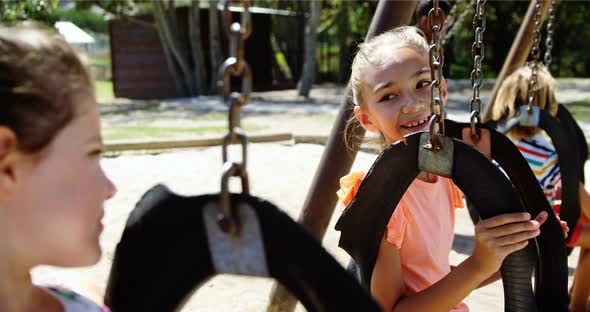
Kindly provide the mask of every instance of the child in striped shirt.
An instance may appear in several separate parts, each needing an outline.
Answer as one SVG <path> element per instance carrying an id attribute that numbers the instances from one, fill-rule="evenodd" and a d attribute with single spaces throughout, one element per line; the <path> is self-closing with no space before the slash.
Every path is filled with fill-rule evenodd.
<path id="1" fill-rule="evenodd" d="M 561 175 L 558 157 L 554 147 L 545 133 L 540 128 L 517 126 L 511 130 L 507 134 L 525 158 L 539 182 L 556 215 L 559 216 L 561 204 Z M 579 188 L 580 203 L 582 211 L 578 223 L 570 226 L 576 226 L 568 245 L 570 247 L 578 246 L 582 247 L 571 293 L 570 311 L 588 311 L 588 300 L 590 296 L 590 248 L 590 224 L 589 220 L 590 212 L 590 196 L 581 182 Z M 520 106 L 528 102 L 527 96 L 532 72 L 530 67 L 524 66 L 509 76 L 501 85 L 492 110 L 491 119 L 496 121 L 512 119 Z M 554 91 L 554 79 L 545 67 L 541 64 L 538 66 L 536 88 L 536 105 L 553 116 L 557 114 L 558 106 Z"/>

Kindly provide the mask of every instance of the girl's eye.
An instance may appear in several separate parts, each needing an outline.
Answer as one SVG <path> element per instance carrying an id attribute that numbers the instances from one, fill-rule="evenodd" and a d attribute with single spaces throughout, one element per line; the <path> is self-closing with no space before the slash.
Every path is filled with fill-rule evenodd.
<path id="1" fill-rule="evenodd" d="M 395 98 L 396 96 L 395 94 L 389 93 L 381 97 L 382 98 L 378 101 L 380 102 L 389 101 Z"/>
<path id="2" fill-rule="evenodd" d="M 101 149 L 97 149 L 93 150 L 89 152 L 89 156 L 95 157 L 97 156 L 101 156 L 103 152 L 103 150 Z"/>
<path id="3" fill-rule="evenodd" d="M 427 80 L 423 80 L 419 82 L 416 87 L 418 89 L 423 88 L 429 86 L 430 86 L 431 82 L 432 81 Z"/>

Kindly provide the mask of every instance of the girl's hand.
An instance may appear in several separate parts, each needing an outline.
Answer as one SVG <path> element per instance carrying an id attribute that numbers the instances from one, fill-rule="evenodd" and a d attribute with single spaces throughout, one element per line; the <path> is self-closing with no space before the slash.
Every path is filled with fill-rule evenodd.
<path id="1" fill-rule="evenodd" d="M 475 228 L 475 247 L 471 257 L 476 261 L 482 270 L 490 275 L 498 270 L 506 256 L 515 251 L 522 249 L 528 244 L 528 240 L 537 236 L 540 234 L 539 227 L 546 221 L 548 216 L 546 212 L 542 212 L 532 221 L 529 213 L 520 213 L 504 214 L 483 220 L 478 223 Z"/>
<path id="2" fill-rule="evenodd" d="M 566 221 L 561 220 L 559 216 L 556 215 L 557 219 L 559 222 L 562 229 L 563 235 L 565 240 L 568 236 L 569 228 Z"/>

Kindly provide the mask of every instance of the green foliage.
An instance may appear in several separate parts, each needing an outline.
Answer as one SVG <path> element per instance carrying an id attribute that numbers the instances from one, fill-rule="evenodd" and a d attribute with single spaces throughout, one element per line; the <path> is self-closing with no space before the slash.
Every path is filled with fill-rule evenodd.
<path id="1" fill-rule="evenodd" d="M 552 73 L 557 77 L 590 77 L 590 23 L 585 22 L 590 13 L 590 6 L 587 1 L 558 1 L 553 50 L 553 62 L 551 68 Z M 485 78 L 495 77 L 500 71 L 529 5 L 530 1 L 488 1 L 485 8 L 485 12 L 487 23 L 484 35 L 485 57 L 482 63 Z M 462 79 L 468 79 L 473 68 L 473 60 L 471 49 L 474 39 L 474 31 L 472 27 L 473 9 L 466 16 L 446 47 L 445 52 L 445 67 L 451 68 L 449 78 Z M 349 24 L 346 36 L 346 43 L 351 47 L 349 51 L 339 51 L 345 53 L 344 57 L 352 56 L 353 46 L 362 41 L 368 29 L 377 5 L 377 1 L 367 1 L 357 0 L 349 2 L 348 17 Z M 336 11 L 340 10 L 342 2 L 348 0 L 323 0 L 322 27 L 326 24 Z M 330 46 L 335 45 L 342 37 L 334 32 L 340 31 L 337 27 L 333 27 L 320 35 L 319 42 L 325 42 Z M 320 71 L 324 68 L 332 68 L 333 59 L 325 58 L 318 64 Z M 545 52 L 546 20 L 542 27 L 541 59 Z M 457 13 L 461 14 L 461 8 Z"/>
<path id="2" fill-rule="evenodd" d="M 590 11 L 590 5 L 584 1 L 560 1 L 557 10 L 554 40 L 553 57 L 553 62 L 551 68 L 552 72 L 561 77 L 586 77 L 590 76 L 590 43 L 590 25 L 587 21 Z"/>
<path id="3" fill-rule="evenodd" d="M 108 30 L 108 25 L 105 16 L 92 12 L 94 11 L 88 10 L 75 9 L 73 10 L 59 10 L 60 19 L 62 20 L 69 21 L 86 30 L 96 33 L 106 33 Z"/>
<path id="4" fill-rule="evenodd" d="M 118 17 L 134 16 L 151 12 L 151 3 L 147 1 L 123 0 L 90 0 L 86 1 L 76 1 L 76 8 L 81 9 L 88 9 L 92 6 L 95 5 L 101 8 L 107 12 L 114 15 Z"/>
<path id="5" fill-rule="evenodd" d="M 52 27 L 59 18 L 57 11 L 58 0 L 26 0 L 22 1 L 6 0 L 0 0 L 0 22 L 7 25 L 10 25 L 20 21 L 33 20 L 46 24 Z"/>

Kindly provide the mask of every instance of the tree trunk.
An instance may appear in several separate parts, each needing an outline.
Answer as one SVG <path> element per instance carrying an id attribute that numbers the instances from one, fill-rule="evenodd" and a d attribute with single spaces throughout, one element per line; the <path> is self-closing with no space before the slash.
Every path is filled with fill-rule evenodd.
<path id="1" fill-rule="evenodd" d="M 206 93 L 206 82 L 205 84 L 206 76 L 204 66 L 204 59 L 202 47 L 200 24 L 200 8 L 199 6 L 200 0 L 192 1 L 189 14 L 189 27 L 190 47 L 193 64 L 193 75 L 196 87 L 197 95 L 202 95 Z"/>
<path id="2" fill-rule="evenodd" d="M 317 32 L 320 22 L 320 14 L 322 2 L 319 0 L 314 0 L 310 2 L 310 17 L 307 23 L 305 31 L 305 40 L 304 63 L 301 78 L 298 84 L 298 95 L 308 97 L 315 77 L 316 69 L 316 57 L 315 53 L 317 41 Z"/>
<path id="3" fill-rule="evenodd" d="M 170 49 L 168 45 L 163 31 L 164 27 L 160 24 L 162 24 L 161 18 L 157 17 L 156 9 L 154 8 L 153 14 L 156 25 L 156 27 L 168 69 L 172 77 L 175 88 L 178 95 L 183 96 L 187 96 L 189 92 L 184 83 L 184 80 Z"/>
<path id="4" fill-rule="evenodd" d="M 196 95 L 196 90 L 190 67 L 188 63 L 188 58 L 183 52 L 180 47 L 178 32 L 172 31 L 178 27 L 172 25 L 172 21 L 176 19 L 170 12 L 166 12 L 163 5 L 163 2 L 157 1 L 153 1 L 153 7 L 154 17 L 158 27 L 158 32 L 162 33 L 161 37 L 163 37 L 165 41 L 162 43 L 167 45 L 174 57 L 174 59 L 179 68 L 184 83 L 189 96 Z M 170 10 L 174 10 L 174 5 L 170 2 Z"/>
<path id="5" fill-rule="evenodd" d="M 219 19 L 218 8 L 219 0 L 209 0 L 209 48 L 210 56 L 211 72 L 210 93 L 213 94 L 217 93 L 218 88 L 217 87 L 218 73 L 219 67 L 223 60 L 222 55 L 219 26 Z"/>

